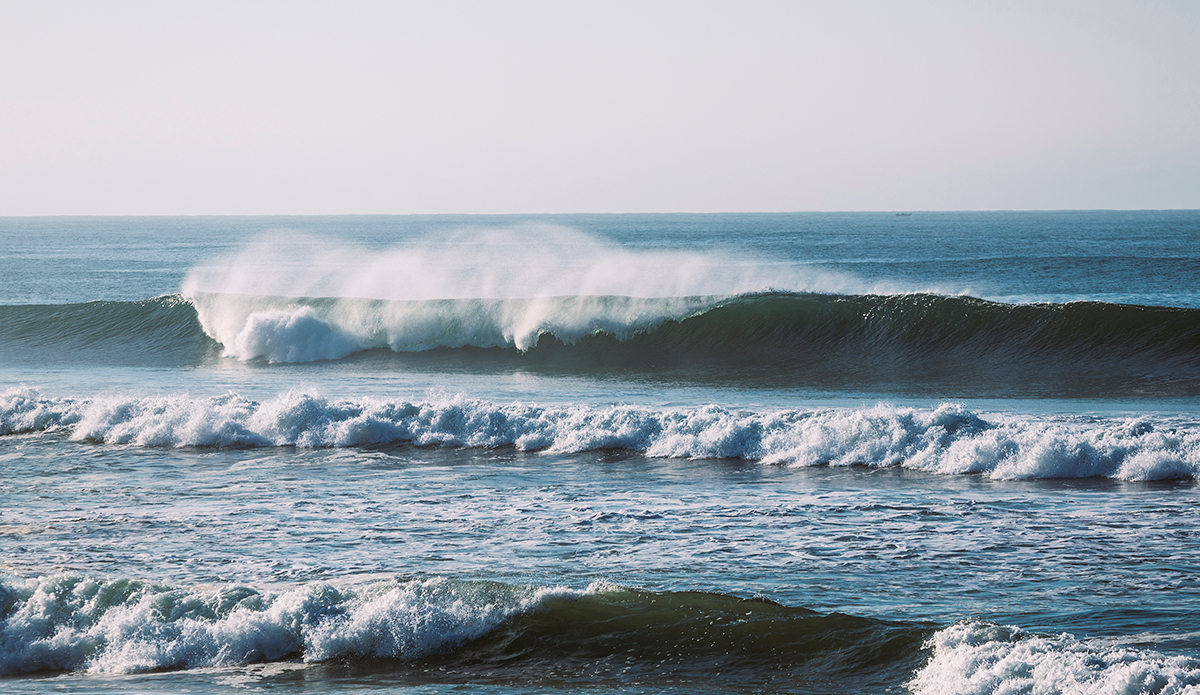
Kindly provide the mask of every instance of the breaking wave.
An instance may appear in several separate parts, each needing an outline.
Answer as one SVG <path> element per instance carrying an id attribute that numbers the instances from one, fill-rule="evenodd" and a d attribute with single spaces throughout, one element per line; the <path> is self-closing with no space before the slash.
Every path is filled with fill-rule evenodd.
<path id="1" fill-rule="evenodd" d="M 228 666 L 287 659 L 351 670 L 388 662 L 390 672 L 437 673 L 442 681 L 574 683 L 617 682 L 701 682 L 789 691 L 828 684 L 874 686 L 901 681 L 918 662 L 928 627 L 837 614 L 825 615 L 764 600 L 694 592 L 653 593 L 598 583 L 584 590 L 525 587 L 492 582 L 435 578 L 395 579 L 345 587 L 319 582 L 272 591 L 237 585 L 206 589 L 176 588 L 138 580 L 97 580 L 72 574 L 0 583 L 0 674 L 72 670 L 113 673 Z"/>
<path id="2" fill-rule="evenodd" d="M 929 295 L 836 295 L 780 293 L 662 298 L 575 296 L 522 299 L 454 299 L 407 301 L 331 298 L 297 298 L 198 293 L 188 300 L 175 296 L 135 302 L 95 302 L 77 305 L 0 307 L 0 356 L 12 361 L 90 360 L 120 364 L 198 364 L 221 355 L 246 361 L 299 362 L 340 359 L 369 350 L 391 356 L 373 361 L 374 368 L 528 369 L 583 374 L 632 371 L 677 379 L 734 380 L 744 383 L 845 389 L 883 387 L 902 392 L 954 395 L 1088 397 L 1191 396 L 1200 394 L 1200 310 L 1091 303 L 1008 305 L 970 298 Z"/>
<path id="3" fill-rule="evenodd" d="M 338 359 L 363 350 L 385 348 L 397 352 L 416 352 L 442 348 L 511 348 L 525 353 L 537 347 L 543 338 L 563 344 L 575 344 L 587 336 L 611 336 L 619 345 L 639 334 L 652 332 L 667 321 L 676 322 L 716 306 L 718 298 L 702 297 L 657 298 L 649 299 L 614 296 L 577 296 L 524 299 L 448 299 L 413 301 L 391 301 L 341 298 L 291 298 L 199 293 L 192 296 L 203 331 L 224 346 L 225 355 L 244 360 L 264 359 L 270 362 L 304 362 Z"/>
<path id="4" fill-rule="evenodd" d="M 160 397 L 49 398 L 27 387 L 0 393 L 0 435 L 58 431 L 77 441 L 157 447 L 341 447 L 386 444 L 486 448 L 511 447 L 519 450 L 567 453 L 600 450 L 626 450 L 657 458 L 733 458 L 779 465 L 901 467 L 941 474 L 980 473 L 996 479 L 1103 477 L 1126 480 L 1200 478 L 1200 425 L 1186 422 L 1164 423 L 1150 418 L 1118 419 L 983 415 L 951 403 L 928 409 L 880 406 L 858 409 L 737 411 L 720 407 L 660 408 L 645 406 L 570 406 L 502 405 L 457 396 L 417 403 L 381 400 L 333 400 L 302 392 L 289 392 L 261 403 L 232 394 L 212 398 Z"/>
<path id="5" fill-rule="evenodd" d="M 0 580 L 0 675 L 66 670 L 118 674 L 289 661 L 354 673 L 385 669 L 395 679 L 411 673 L 427 681 L 566 686 L 576 684 L 698 684 L 771 692 L 890 692 L 902 685 L 917 695 L 1012 692 L 1185 694 L 1200 689 L 1200 659 L 1064 635 L 1047 636 L 970 620 L 939 630 L 926 623 L 888 621 L 781 605 L 767 600 L 697 592 L 649 592 L 599 582 L 581 590 L 432 577 L 396 578 L 348 585 L 320 582 L 264 589 L 246 585 L 174 587 L 137 579 L 99 579 L 77 575 L 54 575 L 40 578 Z"/>

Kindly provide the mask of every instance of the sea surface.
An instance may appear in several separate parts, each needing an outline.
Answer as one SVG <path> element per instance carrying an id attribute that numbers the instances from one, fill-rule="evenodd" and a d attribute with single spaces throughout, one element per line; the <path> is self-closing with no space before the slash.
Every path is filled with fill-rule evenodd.
<path id="1" fill-rule="evenodd" d="M 0 218 L 0 692 L 27 693 L 1071 693 L 1200 693 L 1200 211 L 919 212 L 661 215 Z"/>

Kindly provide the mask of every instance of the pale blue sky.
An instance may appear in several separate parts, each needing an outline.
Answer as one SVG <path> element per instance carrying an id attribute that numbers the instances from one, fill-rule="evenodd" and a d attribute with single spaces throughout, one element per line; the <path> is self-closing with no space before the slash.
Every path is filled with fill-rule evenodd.
<path id="1" fill-rule="evenodd" d="M 1196 2 L 444 2 L 0 2 L 0 215 L 639 212 L 948 209 L 1200 208 L 1200 3 Z"/>

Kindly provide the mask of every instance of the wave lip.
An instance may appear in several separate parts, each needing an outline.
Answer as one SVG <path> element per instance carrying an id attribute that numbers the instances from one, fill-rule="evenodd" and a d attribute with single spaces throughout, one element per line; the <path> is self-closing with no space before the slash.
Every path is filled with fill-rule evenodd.
<path id="1" fill-rule="evenodd" d="M 919 294 L 889 295 L 835 295 L 779 292 L 646 298 L 611 295 L 577 295 L 525 298 L 402 301 L 328 297 L 290 297 L 191 292 L 185 296 L 195 305 L 203 329 L 235 356 L 245 360 L 265 356 L 245 347 L 246 341 L 283 321 L 301 322 L 313 319 L 360 342 L 359 350 L 384 346 L 398 352 L 467 347 L 507 347 L 529 352 L 543 342 L 573 344 L 592 338 L 592 343 L 617 351 L 620 343 L 633 343 L 625 351 L 676 351 L 686 357 L 729 361 L 740 353 L 758 362 L 851 350 L 889 361 L 915 360 L 923 353 L 935 361 L 958 357 L 1012 356 L 1031 361 L 1104 360 L 1173 358 L 1194 364 L 1200 360 L 1200 310 L 1077 302 L 1065 304 L 1007 305 L 974 298 Z"/>
<path id="2" fill-rule="evenodd" d="M 897 466 L 939 474 L 981 474 L 997 479 L 1103 477 L 1126 480 L 1200 478 L 1200 430 L 1193 424 L 1169 424 L 1146 419 L 1094 420 L 982 415 L 950 402 L 931 409 L 879 406 L 855 409 L 739 411 L 719 407 L 661 408 L 642 406 L 567 406 L 501 405 L 457 396 L 417 403 L 376 400 L 334 400 L 292 391 L 260 403 L 232 394 L 211 398 L 173 396 L 152 398 L 120 397 L 89 399 L 48 399 L 29 387 L 0 393 L 0 435 L 62 430 L 75 440 L 112 444 L 176 447 L 344 447 L 383 444 L 488 448 L 511 447 L 518 450 L 563 453 L 618 449 L 664 458 L 735 458 L 785 466 Z"/>
<path id="3" fill-rule="evenodd" d="M 420 666 L 476 682 L 530 682 L 548 686 L 657 683 L 714 685 L 758 692 L 829 692 L 831 687 L 850 692 L 880 691 L 910 675 L 920 658 L 920 646 L 930 631 L 928 625 L 878 620 L 837 613 L 824 615 L 804 608 L 784 606 L 771 601 L 700 592 L 650 592 L 611 586 L 570 599 L 550 599 L 541 611 L 519 614 L 491 633 L 448 654 L 422 660 Z"/>

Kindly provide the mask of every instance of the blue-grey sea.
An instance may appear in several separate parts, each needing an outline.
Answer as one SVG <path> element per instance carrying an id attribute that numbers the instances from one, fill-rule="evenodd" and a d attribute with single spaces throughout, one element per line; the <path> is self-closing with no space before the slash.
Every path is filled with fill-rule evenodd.
<path id="1" fill-rule="evenodd" d="M 27 693 L 1023 693 L 1200 694 L 1200 211 L 922 212 L 878 213 L 442 216 L 0 218 L 0 692 Z"/>

